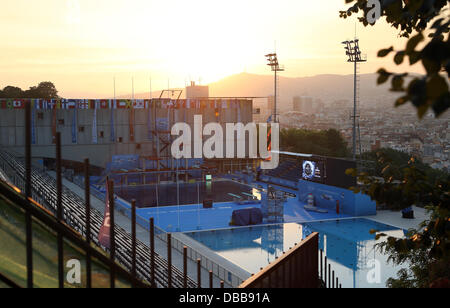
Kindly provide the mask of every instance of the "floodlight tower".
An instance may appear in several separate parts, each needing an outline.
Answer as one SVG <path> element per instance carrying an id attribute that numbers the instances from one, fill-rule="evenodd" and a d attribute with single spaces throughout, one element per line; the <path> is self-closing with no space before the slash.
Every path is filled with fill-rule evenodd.
<path id="1" fill-rule="evenodd" d="M 346 54 L 348 57 L 348 62 L 354 62 L 354 104 L 353 117 L 352 115 L 353 121 L 353 160 L 356 160 L 356 135 L 357 125 L 359 127 L 359 117 L 357 113 L 358 97 L 357 93 L 358 83 L 358 64 L 362 62 L 366 62 L 367 58 L 362 56 L 361 51 L 359 47 L 359 38 L 354 40 L 341 42 L 345 45 Z M 361 148 L 361 142 L 359 137 L 359 144 Z"/>
<path id="2" fill-rule="evenodd" d="M 274 95 L 274 104 L 273 121 L 278 124 L 277 111 L 277 72 L 285 71 L 283 67 L 280 67 L 276 53 L 270 53 L 272 54 L 268 54 L 264 57 L 266 57 L 268 61 L 267 65 L 271 67 L 271 69 L 274 73 L 274 82 L 275 86 Z"/>

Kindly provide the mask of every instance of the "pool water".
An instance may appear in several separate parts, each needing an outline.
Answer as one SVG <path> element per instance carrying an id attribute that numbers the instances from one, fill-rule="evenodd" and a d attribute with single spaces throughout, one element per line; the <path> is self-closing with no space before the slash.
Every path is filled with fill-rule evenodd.
<path id="1" fill-rule="evenodd" d="M 370 220 L 362 219 L 349 219 L 307 223 L 289 223 L 277 225 L 271 225 L 212 231 L 185 233 L 190 237 L 206 246 L 228 260 L 250 273 L 256 273 L 296 244 L 313 232 L 319 232 L 320 237 L 319 246 L 324 252 L 343 287 L 347 288 L 380 287 L 385 287 L 388 278 L 395 277 L 397 272 L 401 267 L 393 265 L 387 261 L 388 257 L 374 247 L 384 239 L 375 240 L 375 235 L 370 234 L 370 230 L 382 231 L 388 235 L 400 238 L 404 236 L 404 230 Z"/>
<path id="2" fill-rule="evenodd" d="M 232 202 L 234 197 L 230 193 L 246 199 L 251 195 L 259 196 L 260 192 L 250 186 L 231 181 L 223 180 L 218 181 L 195 183 L 185 183 L 175 184 L 151 185 L 127 186 L 115 187 L 115 193 L 121 198 L 130 202 L 132 199 L 136 200 L 137 207 L 141 208 L 181 205 L 186 205 L 202 203 L 204 199 L 211 199 L 215 202 Z"/>

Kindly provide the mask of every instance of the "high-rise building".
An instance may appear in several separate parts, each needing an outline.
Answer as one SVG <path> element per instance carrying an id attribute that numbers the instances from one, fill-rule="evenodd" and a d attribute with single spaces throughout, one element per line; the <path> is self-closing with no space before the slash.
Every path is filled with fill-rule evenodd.
<path id="1" fill-rule="evenodd" d="M 304 96 L 297 96 L 293 98 L 293 110 L 296 111 L 300 112 L 309 113 L 310 114 L 314 112 L 313 105 L 313 101 L 314 101 L 312 97 Z"/>

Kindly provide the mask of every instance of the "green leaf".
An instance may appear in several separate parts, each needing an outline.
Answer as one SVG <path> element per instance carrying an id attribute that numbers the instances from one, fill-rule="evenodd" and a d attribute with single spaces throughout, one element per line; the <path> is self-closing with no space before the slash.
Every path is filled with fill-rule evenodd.
<path id="1" fill-rule="evenodd" d="M 422 53 L 417 51 L 413 51 L 409 53 L 408 52 L 410 65 L 414 65 L 416 63 L 421 60 L 422 54 Z"/>
<path id="2" fill-rule="evenodd" d="M 387 49 L 383 49 L 378 52 L 378 57 L 385 57 L 395 49 L 392 47 L 391 47 Z"/>
<path id="3" fill-rule="evenodd" d="M 405 51 L 407 55 L 408 54 L 412 53 L 420 42 L 423 41 L 424 37 L 422 33 L 419 33 L 419 34 L 410 38 L 407 43 Z"/>
<path id="4" fill-rule="evenodd" d="M 430 78 L 428 79 L 426 87 L 428 97 L 432 99 L 436 99 L 440 97 L 445 93 L 448 92 L 449 88 L 447 83 L 445 79 L 441 76 L 437 74 L 435 74 Z"/>
<path id="5" fill-rule="evenodd" d="M 400 51 L 398 52 L 397 52 L 394 58 L 394 62 L 398 65 L 402 64 L 404 60 L 405 53 L 404 51 Z"/>
<path id="6" fill-rule="evenodd" d="M 379 85 L 384 83 L 387 82 L 387 81 L 392 74 L 392 73 L 387 72 L 385 69 L 379 69 L 378 72 L 379 76 L 377 80 L 377 84 Z"/>

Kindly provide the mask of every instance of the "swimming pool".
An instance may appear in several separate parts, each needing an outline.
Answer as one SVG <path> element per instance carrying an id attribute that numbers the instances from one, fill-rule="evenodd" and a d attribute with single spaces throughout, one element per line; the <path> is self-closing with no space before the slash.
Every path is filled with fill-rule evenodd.
<path id="1" fill-rule="evenodd" d="M 363 218 L 304 223 L 290 223 L 275 225 L 258 226 L 224 230 L 184 233 L 188 236 L 207 247 L 226 259 L 250 273 L 256 273 L 280 256 L 291 247 L 313 232 L 320 232 L 319 248 L 323 250 L 343 287 L 347 288 L 380 287 L 385 287 L 386 282 L 389 277 L 395 277 L 397 272 L 401 267 L 393 265 L 387 262 L 387 257 L 374 247 L 383 240 L 376 240 L 374 235 L 370 234 L 370 230 L 382 231 L 390 236 L 399 237 L 404 237 L 404 230 Z M 377 274 L 370 277 L 371 272 Z"/>
<path id="2" fill-rule="evenodd" d="M 251 195 L 260 196 L 259 191 L 251 186 L 227 180 L 221 180 L 212 182 L 190 183 L 171 184 L 151 185 L 127 186 L 117 186 L 114 191 L 118 196 L 127 201 L 136 200 L 137 207 L 142 208 L 146 208 L 160 206 L 186 205 L 202 203 L 204 199 L 211 199 L 215 202 L 228 202 L 233 201 L 234 197 L 229 193 L 240 197 L 246 199 Z M 179 194 L 177 198 L 177 190 Z"/>

